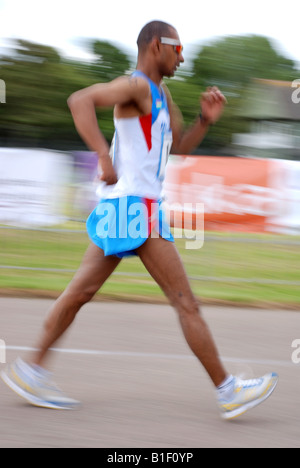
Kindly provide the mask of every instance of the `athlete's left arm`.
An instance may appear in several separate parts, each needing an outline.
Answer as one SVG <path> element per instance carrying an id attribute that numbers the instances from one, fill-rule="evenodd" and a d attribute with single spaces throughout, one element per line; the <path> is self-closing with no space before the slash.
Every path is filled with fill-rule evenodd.
<path id="1" fill-rule="evenodd" d="M 173 135 L 173 139 L 172 154 L 190 154 L 193 150 L 197 148 L 204 138 L 210 126 L 214 124 L 218 121 L 222 114 L 227 100 L 217 87 L 208 88 L 205 93 L 202 94 L 200 100 L 201 112 L 192 126 L 184 130 L 184 124 L 182 114 L 180 110 L 173 100 L 169 91 L 165 85 L 164 87 L 167 97 L 171 123 L 171 127 Z"/>

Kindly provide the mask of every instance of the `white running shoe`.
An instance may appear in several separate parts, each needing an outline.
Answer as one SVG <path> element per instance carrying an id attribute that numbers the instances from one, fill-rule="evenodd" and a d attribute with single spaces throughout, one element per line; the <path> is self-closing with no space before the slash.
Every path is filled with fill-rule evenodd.
<path id="1" fill-rule="evenodd" d="M 16 393 L 30 403 L 35 406 L 53 409 L 73 409 L 79 406 L 79 402 L 69 398 L 60 391 L 50 379 L 51 374 L 48 372 L 42 369 L 37 370 L 20 359 L 19 357 L 15 362 L 8 366 L 6 370 L 1 373 L 2 380 Z"/>
<path id="2" fill-rule="evenodd" d="M 237 417 L 266 400 L 273 392 L 278 382 L 278 375 L 275 373 L 271 373 L 257 379 L 243 380 L 233 376 L 232 389 L 229 395 L 224 396 L 223 398 L 219 391 L 217 394 L 218 406 L 220 410 L 221 416 L 224 419 L 232 419 Z"/>

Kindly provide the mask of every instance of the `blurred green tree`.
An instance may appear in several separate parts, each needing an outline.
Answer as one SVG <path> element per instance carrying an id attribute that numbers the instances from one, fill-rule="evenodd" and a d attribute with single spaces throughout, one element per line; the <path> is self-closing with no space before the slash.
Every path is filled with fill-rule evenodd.
<path id="1" fill-rule="evenodd" d="M 205 140 L 206 147 L 225 147 L 230 145 L 233 133 L 248 131 L 248 123 L 240 119 L 239 112 L 245 98 L 250 81 L 254 78 L 291 81 L 298 76 L 294 61 L 287 58 L 281 53 L 269 39 L 263 36 L 249 35 L 245 36 L 231 36 L 220 38 L 201 48 L 194 58 L 191 76 L 188 78 L 187 82 L 202 89 L 211 86 L 218 86 L 227 98 L 228 104 L 222 118 L 218 124 L 212 128 Z"/>
<path id="2" fill-rule="evenodd" d="M 89 62 L 74 61 L 63 58 L 55 48 L 22 40 L 16 40 L 10 56 L 0 56 L 0 78 L 6 82 L 6 103 L 0 105 L 0 145 L 5 146 L 17 145 L 56 148 L 60 149 L 83 148 L 84 145 L 76 131 L 67 104 L 67 99 L 72 92 L 98 82 L 105 82 L 129 72 L 132 66 L 130 58 L 116 46 L 107 42 L 93 39 L 85 45 L 95 58 Z M 222 118 L 218 124 L 211 128 L 203 143 L 202 147 L 214 150 L 227 147 L 231 142 L 232 134 L 246 131 L 245 123 L 237 116 L 248 85 L 252 77 L 293 81 L 298 77 L 294 62 L 286 58 L 274 48 L 269 39 L 259 36 L 236 36 L 222 38 L 200 48 L 193 61 L 190 73 L 178 73 L 175 79 L 166 79 L 174 100 L 182 111 L 185 123 L 190 125 L 199 111 L 199 96 L 209 86 L 218 85 L 228 99 L 228 105 Z M 112 110 L 105 110 L 98 113 L 100 126 L 106 138 L 110 141 L 113 134 Z"/>
<path id="3" fill-rule="evenodd" d="M 104 41 L 94 40 L 89 47 L 92 51 L 96 58 L 91 67 L 92 71 L 94 72 L 97 77 L 98 81 L 103 82 L 110 81 L 122 75 L 126 74 L 129 70 L 131 66 L 130 60 L 125 53 L 112 44 L 108 42 Z"/>
<path id="4" fill-rule="evenodd" d="M 196 56 L 193 63 L 193 72 L 191 77 L 191 81 L 203 86 L 209 86 L 216 85 L 228 90 L 238 91 L 243 88 L 249 83 L 252 78 L 260 78 L 276 80 L 291 80 L 291 77 L 296 74 L 295 63 L 291 60 L 285 57 L 278 51 L 274 47 L 269 39 L 263 36 L 250 35 L 248 36 L 230 36 L 219 39 L 203 47 Z"/>
<path id="5" fill-rule="evenodd" d="M 2 57 L 0 64 L 0 76 L 5 80 L 7 93 L 5 106 L 0 107 L 0 137 L 2 145 L 53 147 L 66 146 L 70 140 L 76 141 L 77 137 L 67 104 L 67 99 L 71 92 L 87 84 L 87 74 L 83 73 L 76 68 L 76 64 L 71 64 L 61 59 L 59 53 L 51 47 L 20 40 L 16 40 L 12 55 L 8 57 Z"/>
<path id="6" fill-rule="evenodd" d="M 72 147 L 85 147 L 76 132 L 70 112 L 67 105 L 67 100 L 72 92 L 100 81 L 108 81 L 121 74 L 125 73 L 130 66 L 130 62 L 125 55 L 115 47 L 105 42 L 95 41 L 91 45 L 95 55 L 95 61 L 91 63 L 85 63 L 68 60 L 61 57 L 57 50 L 51 47 L 19 39 L 15 41 L 12 54 L 8 57 L 0 57 L 0 78 L 6 82 L 6 104 L 0 106 L 0 145 L 4 146 L 9 145 L 43 147 L 66 149 Z M 107 139 L 111 140 L 113 132 L 112 112 L 104 110 L 97 115 L 101 121 L 101 127 Z"/>

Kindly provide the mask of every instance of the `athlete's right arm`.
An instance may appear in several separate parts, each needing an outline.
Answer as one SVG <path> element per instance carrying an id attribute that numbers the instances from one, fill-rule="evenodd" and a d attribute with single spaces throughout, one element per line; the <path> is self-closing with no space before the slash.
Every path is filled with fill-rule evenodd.
<path id="1" fill-rule="evenodd" d="M 106 108 L 133 102 L 143 111 L 146 107 L 147 99 L 149 95 L 149 87 L 145 80 L 129 77 L 120 77 L 108 83 L 99 83 L 78 91 L 71 95 L 68 100 L 68 105 L 72 114 L 75 126 L 79 134 L 83 140 L 91 150 L 97 152 L 102 170 L 102 179 L 108 184 L 115 184 L 117 179 L 109 154 L 109 146 L 99 127 L 96 114 L 96 108 Z"/>

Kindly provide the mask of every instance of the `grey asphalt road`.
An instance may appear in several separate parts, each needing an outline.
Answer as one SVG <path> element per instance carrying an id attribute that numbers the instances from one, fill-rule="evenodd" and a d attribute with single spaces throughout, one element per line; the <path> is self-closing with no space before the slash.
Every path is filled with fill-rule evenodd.
<path id="1" fill-rule="evenodd" d="M 221 356 L 229 372 L 252 378 L 274 370 L 281 377 L 276 390 L 266 402 L 231 422 L 221 420 L 217 410 L 213 387 L 206 374 L 185 343 L 175 312 L 169 306 L 147 304 L 112 302 L 92 302 L 84 307 L 71 328 L 52 354 L 51 368 L 54 372 L 56 383 L 71 396 L 83 402 L 77 411 L 54 411 L 30 406 L 0 382 L 0 448 L 28 447 L 165 448 L 197 448 L 300 447 L 300 365 L 293 362 L 292 353 L 298 351 L 292 348 L 293 341 L 300 338 L 300 312 L 284 310 L 268 310 L 204 306 L 203 314 L 213 333 Z M 10 362 L 19 355 L 26 357 L 35 344 L 47 312 L 53 301 L 42 299 L 0 298 L 0 338 L 6 345 L 6 361 Z M 0 363 L 0 371 L 6 364 Z"/>

